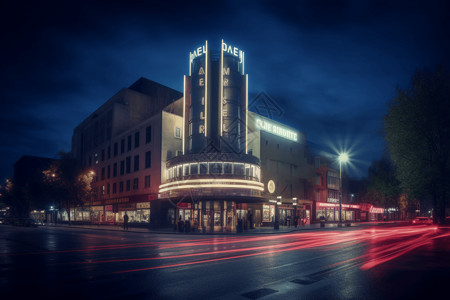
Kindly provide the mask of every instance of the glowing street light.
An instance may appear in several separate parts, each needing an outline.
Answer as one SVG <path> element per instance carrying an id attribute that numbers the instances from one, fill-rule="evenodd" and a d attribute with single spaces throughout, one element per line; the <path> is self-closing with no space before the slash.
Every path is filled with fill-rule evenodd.
<path id="1" fill-rule="evenodd" d="M 339 185 L 340 183 L 339 192 L 339 227 L 342 226 L 342 163 L 346 163 L 349 161 L 349 157 L 347 153 L 344 152 L 339 154 L 338 159 L 339 163 L 340 179 Z"/>

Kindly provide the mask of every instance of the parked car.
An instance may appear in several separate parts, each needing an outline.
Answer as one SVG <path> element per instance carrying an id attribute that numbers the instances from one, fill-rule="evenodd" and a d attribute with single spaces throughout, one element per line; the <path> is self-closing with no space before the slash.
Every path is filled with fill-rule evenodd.
<path id="1" fill-rule="evenodd" d="M 426 217 L 419 217 L 415 218 L 412 222 L 412 224 L 425 224 L 429 225 L 432 224 L 432 220 L 430 218 Z"/>

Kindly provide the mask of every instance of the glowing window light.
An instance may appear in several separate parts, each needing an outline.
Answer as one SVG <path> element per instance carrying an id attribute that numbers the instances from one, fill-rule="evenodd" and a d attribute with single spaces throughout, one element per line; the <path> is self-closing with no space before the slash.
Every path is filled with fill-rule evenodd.
<path id="1" fill-rule="evenodd" d="M 240 179 L 216 179 L 212 178 L 214 179 L 201 179 L 185 180 L 172 182 L 163 184 L 159 186 L 160 190 L 162 188 L 178 185 L 191 184 L 196 183 L 200 184 L 213 183 L 238 183 L 245 184 L 243 183 L 255 185 L 257 186 L 264 187 L 264 184 L 259 182 L 252 181 Z"/>
<path id="2" fill-rule="evenodd" d="M 197 188 L 234 188 L 251 189 L 260 191 L 264 191 L 263 187 L 249 185 L 229 184 L 198 184 L 194 185 L 190 184 L 192 185 L 185 185 L 169 187 L 160 190 L 159 192 L 162 193 L 174 190 L 182 189 Z"/>

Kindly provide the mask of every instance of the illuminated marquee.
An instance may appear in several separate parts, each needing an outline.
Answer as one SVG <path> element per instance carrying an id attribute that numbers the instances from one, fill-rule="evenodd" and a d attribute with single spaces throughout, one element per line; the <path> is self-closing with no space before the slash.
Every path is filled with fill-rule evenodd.
<path id="1" fill-rule="evenodd" d="M 298 135 L 296 132 L 281 126 L 277 125 L 274 124 L 264 120 L 258 119 L 257 118 L 255 122 L 256 128 L 257 128 L 276 135 L 296 142 L 298 141 Z"/>
<path id="2" fill-rule="evenodd" d="M 239 63 L 242 64 L 244 63 L 244 52 L 236 47 L 229 45 L 222 41 L 222 51 L 226 53 L 228 53 L 237 57 L 239 57 L 240 60 Z"/>
<path id="3" fill-rule="evenodd" d="M 192 52 L 190 52 L 190 64 L 192 64 L 192 63 L 195 58 L 200 56 L 206 53 L 206 45 L 203 45 L 199 47 Z"/>

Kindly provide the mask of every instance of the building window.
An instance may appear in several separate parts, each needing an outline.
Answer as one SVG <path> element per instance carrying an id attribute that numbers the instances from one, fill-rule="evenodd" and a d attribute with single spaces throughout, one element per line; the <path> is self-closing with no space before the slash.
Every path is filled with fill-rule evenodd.
<path id="1" fill-rule="evenodd" d="M 133 190 L 138 190 L 138 184 L 139 182 L 138 178 L 134 178 L 133 181 Z"/>
<path id="2" fill-rule="evenodd" d="M 127 157 L 126 158 L 126 172 L 127 174 L 131 172 L 131 157 L 129 156 Z"/>
<path id="3" fill-rule="evenodd" d="M 181 128 L 179 127 L 175 127 L 175 137 L 177 138 L 181 138 Z"/>
<path id="4" fill-rule="evenodd" d="M 110 165 L 108 165 L 107 168 L 107 178 L 109 179 L 111 174 Z"/>
<path id="5" fill-rule="evenodd" d="M 240 176 L 246 175 L 245 174 L 244 164 L 242 163 L 235 163 L 234 166 L 234 174 Z"/>
<path id="6" fill-rule="evenodd" d="M 131 151 L 132 145 L 132 137 L 130 134 L 127 139 L 127 151 Z"/>
<path id="7" fill-rule="evenodd" d="M 123 175 L 124 174 L 125 166 L 125 162 L 123 159 L 120 163 L 120 175 Z"/>
<path id="8" fill-rule="evenodd" d="M 194 163 L 190 164 L 190 174 L 193 175 L 197 175 L 198 173 L 198 165 L 197 163 Z"/>
<path id="9" fill-rule="evenodd" d="M 145 188 L 150 188 L 150 183 L 151 175 L 147 175 L 146 177 L 145 175 Z"/>
<path id="10" fill-rule="evenodd" d="M 150 168 L 151 166 L 151 151 L 147 151 L 145 154 L 145 168 Z"/>
<path id="11" fill-rule="evenodd" d="M 127 180 L 126 183 L 126 191 L 130 191 L 130 180 Z"/>
<path id="12" fill-rule="evenodd" d="M 200 174 L 205 175 L 203 174 L 208 174 L 208 163 L 204 162 L 200 163 Z"/>
<path id="13" fill-rule="evenodd" d="M 122 155 L 125 151 L 125 141 L 123 138 L 121 141 L 121 153 Z"/>
<path id="14" fill-rule="evenodd" d="M 224 165 L 224 174 L 232 174 L 232 163 L 225 162 Z"/>
<path id="15" fill-rule="evenodd" d="M 101 161 L 104 161 L 105 159 L 105 149 L 102 149 L 101 154 Z"/>
<path id="16" fill-rule="evenodd" d="M 107 186 L 107 192 L 106 192 L 108 196 L 110 193 L 110 183 L 108 183 Z"/>
<path id="17" fill-rule="evenodd" d="M 102 185 L 101 188 L 101 195 L 105 195 L 105 185 Z"/>
<path id="18" fill-rule="evenodd" d="M 139 155 L 135 155 L 134 158 L 134 171 L 138 171 L 139 169 Z"/>
<path id="19" fill-rule="evenodd" d="M 111 157 L 111 148 L 112 147 L 108 146 L 107 151 L 107 159 L 110 159 Z"/>
<path id="20" fill-rule="evenodd" d="M 115 194 L 116 194 L 117 190 L 117 184 L 115 183 L 113 183 L 112 189 L 112 193 Z"/>
<path id="21" fill-rule="evenodd" d="M 123 182 L 120 182 L 119 185 L 119 192 L 123 192 L 124 190 L 124 186 Z"/>
<path id="22" fill-rule="evenodd" d="M 139 131 L 135 133 L 135 141 L 134 139 L 135 144 L 135 148 L 139 147 L 140 139 L 140 135 Z"/>
<path id="23" fill-rule="evenodd" d="M 268 145 L 268 140 L 267 141 L 266 139 L 265 144 Z"/>
<path id="24" fill-rule="evenodd" d="M 114 163 L 113 168 L 113 177 L 117 177 L 117 163 Z"/>
<path id="25" fill-rule="evenodd" d="M 151 129 L 152 129 L 151 126 L 147 126 L 146 129 L 146 143 L 152 142 L 151 141 L 151 136 L 152 138 Z"/>
<path id="26" fill-rule="evenodd" d="M 102 167 L 101 172 L 101 180 L 105 180 L 105 169 L 106 168 Z"/>
<path id="27" fill-rule="evenodd" d="M 92 166 L 92 160 L 91 156 L 89 156 L 88 163 L 89 167 Z"/>
<path id="28" fill-rule="evenodd" d="M 118 143 L 116 143 L 118 142 L 114 143 L 114 156 L 117 156 L 118 154 Z"/>

